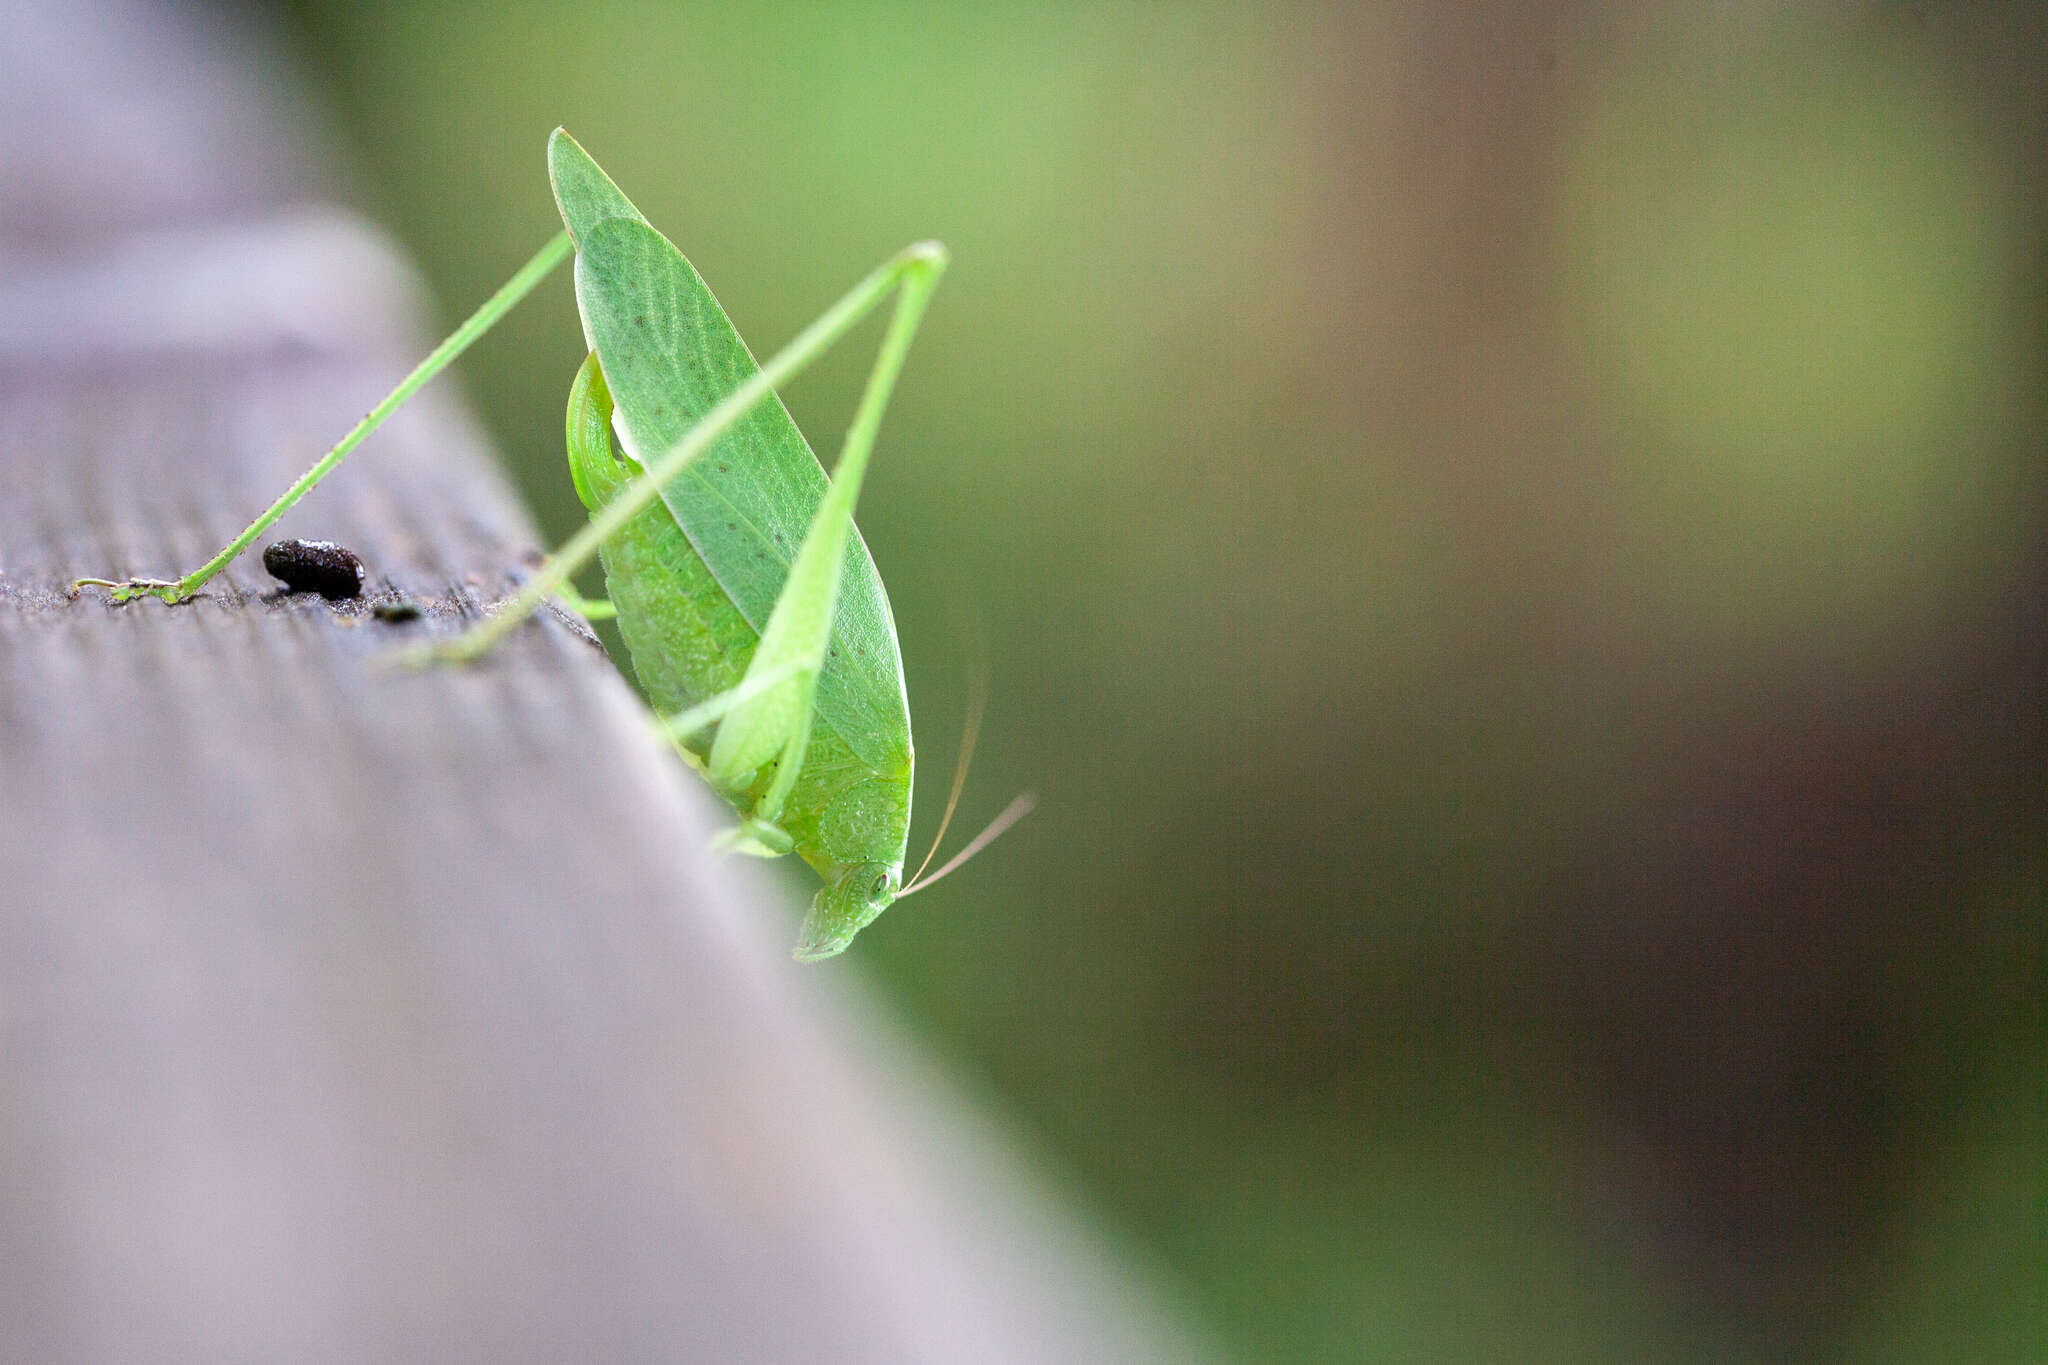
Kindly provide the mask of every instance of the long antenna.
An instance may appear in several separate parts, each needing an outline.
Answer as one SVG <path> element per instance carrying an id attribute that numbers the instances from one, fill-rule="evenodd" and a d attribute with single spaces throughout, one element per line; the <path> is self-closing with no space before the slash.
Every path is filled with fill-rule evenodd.
<path id="1" fill-rule="evenodd" d="M 925 857 L 908 882 L 914 886 L 931 862 L 942 842 L 964 789 L 989 695 L 989 669 L 984 651 L 976 649 L 978 661 L 971 671 L 969 680 L 970 694 L 968 708 L 965 716 L 954 778 L 941 823 Z"/>
<path id="2" fill-rule="evenodd" d="M 917 880 L 897 894 L 899 899 L 926 888 L 940 880 L 963 864 L 1032 810 L 1037 802 L 1034 793 L 1026 792 L 1021 794 L 979 834 L 956 855 L 928 878 Z"/>

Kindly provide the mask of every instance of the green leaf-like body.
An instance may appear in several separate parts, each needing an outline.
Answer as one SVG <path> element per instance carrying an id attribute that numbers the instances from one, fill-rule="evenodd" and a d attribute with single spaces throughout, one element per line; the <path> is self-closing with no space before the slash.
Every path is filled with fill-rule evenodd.
<path id="1" fill-rule="evenodd" d="M 639 678 L 660 711 L 677 711 L 738 685 L 827 487 L 825 473 L 779 399 L 770 396 L 661 490 L 661 501 L 640 514 L 603 551 L 608 589 Z M 611 459 L 608 440 L 588 437 L 580 460 L 571 441 L 579 492 L 594 509 L 676 442 L 706 410 L 758 371 L 753 357 L 700 277 L 565 133 L 550 142 L 550 172 L 565 223 L 577 244 L 576 288 L 587 339 L 599 359 L 627 462 Z M 861 862 L 901 865 L 908 832 L 912 754 L 907 699 L 893 618 L 879 574 L 856 530 L 849 539 L 825 666 L 818 680 L 812 735 L 799 778 L 778 821 L 796 841 L 796 851 L 830 881 Z M 747 814 L 774 776 L 770 763 L 746 790 L 721 793 Z"/>
<path id="2" fill-rule="evenodd" d="M 624 217 L 645 223 L 645 218 L 598 165 L 565 130 L 559 128 L 551 135 L 548 152 L 550 182 L 557 206 L 572 240 L 580 246 L 585 231 L 608 218 Z"/>

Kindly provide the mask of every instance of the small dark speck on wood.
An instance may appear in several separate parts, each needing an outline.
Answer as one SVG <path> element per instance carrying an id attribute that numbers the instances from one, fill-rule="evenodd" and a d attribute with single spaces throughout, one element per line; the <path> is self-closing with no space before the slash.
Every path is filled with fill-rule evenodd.
<path id="1" fill-rule="evenodd" d="M 353 599 L 361 595 L 365 572 L 361 559 L 355 552 L 335 542 L 293 539 L 275 542 L 263 551 L 264 568 L 293 592 L 311 591 L 330 601 Z"/>

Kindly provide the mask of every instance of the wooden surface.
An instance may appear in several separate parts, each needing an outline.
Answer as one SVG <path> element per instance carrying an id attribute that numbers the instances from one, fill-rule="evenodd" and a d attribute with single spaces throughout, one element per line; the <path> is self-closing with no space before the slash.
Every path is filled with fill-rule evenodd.
<path id="1" fill-rule="evenodd" d="M 717 813 L 649 736 L 639 704 L 593 643 L 561 619 L 528 628 L 483 667 L 413 677 L 375 667 L 390 644 L 452 625 L 516 576 L 535 538 L 444 383 L 426 393 L 276 533 L 341 540 L 364 554 L 374 592 L 406 591 L 431 609 L 411 625 L 276 591 L 252 553 L 189 607 L 67 597 L 74 575 L 184 570 L 222 543 L 422 353 L 404 271 L 369 230 L 306 196 L 315 183 L 273 69 L 211 10 L 136 3 L 27 11 L 0 57 L 0 115 L 42 132 L 0 150 L 0 866 L 0 1354 L 21 1360 L 306 1360 L 1124 1361 L 1190 1358 L 1103 1248 L 1058 1211 L 861 995 L 857 966 L 789 963 L 795 913 L 756 871 L 702 853 Z"/>

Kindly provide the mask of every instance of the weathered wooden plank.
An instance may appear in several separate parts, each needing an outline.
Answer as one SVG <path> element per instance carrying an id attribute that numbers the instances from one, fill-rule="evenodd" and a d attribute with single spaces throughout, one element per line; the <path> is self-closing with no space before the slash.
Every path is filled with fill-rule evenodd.
<path id="1" fill-rule="evenodd" d="M 657 745 L 625 684 L 571 622 L 542 621 L 480 668 L 413 676 L 374 667 L 390 643 L 452 624 L 512 581 L 534 537 L 457 406 L 431 390 L 278 531 L 348 542 L 369 561 L 373 590 L 403 589 L 430 611 L 410 625 L 275 590 L 251 555 L 192 606 L 112 606 L 62 590 L 75 574 L 178 571 L 217 547 L 411 362 L 402 269 L 346 219 L 282 208 L 282 188 L 310 178 L 256 117 L 217 118 L 224 95 L 178 74 L 225 70 L 214 33 L 170 8 L 103 6 L 43 10 L 0 66 L 0 90 L 115 140 L 135 120 L 207 140 L 221 162 L 271 169 L 156 218 L 132 201 L 81 242 L 62 231 L 66 206 L 158 193 L 128 147 L 62 145 L 66 167 L 7 150 L 8 179 L 55 195 L 47 213 L 9 212 L 0 271 L 0 1265 L 0 1337 L 20 1360 L 358 1360 L 1074 1361 L 1190 1358 L 1117 1272 L 920 1066 L 841 968 L 797 968 L 785 956 L 795 920 L 750 866 L 708 862 L 702 851 L 712 812 Z M 112 47 L 154 58 L 93 76 L 63 55 Z M 111 121 L 83 112 L 104 97 L 129 117 Z"/>

